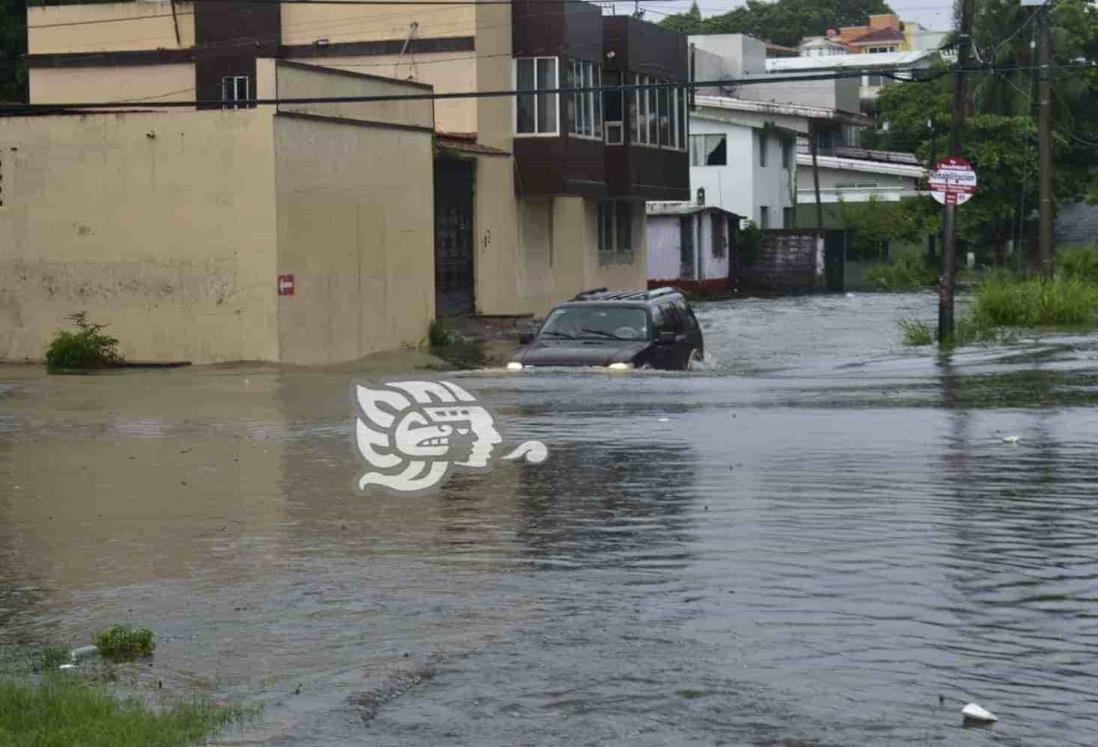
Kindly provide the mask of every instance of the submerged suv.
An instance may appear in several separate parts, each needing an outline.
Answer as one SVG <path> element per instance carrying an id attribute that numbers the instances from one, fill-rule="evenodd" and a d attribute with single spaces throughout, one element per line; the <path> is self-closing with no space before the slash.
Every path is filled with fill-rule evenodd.
<path id="1" fill-rule="evenodd" d="M 550 311 L 535 335 L 523 336 L 522 345 L 506 368 L 513 370 L 544 366 L 594 366 L 615 369 L 645 368 L 668 369 L 687 369 L 704 357 L 702 334 L 695 315 L 684 297 L 672 287 L 646 291 L 610 291 L 600 288 L 581 293 Z"/>

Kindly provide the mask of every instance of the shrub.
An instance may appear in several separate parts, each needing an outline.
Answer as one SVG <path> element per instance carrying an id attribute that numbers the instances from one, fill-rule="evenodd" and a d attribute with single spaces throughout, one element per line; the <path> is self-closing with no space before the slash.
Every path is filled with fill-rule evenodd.
<path id="1" fill-rule="evenodd" d="M 865 284 L 869 289 L 896 292 L 917 290 L 933 284 L 937 281 L 936 270 L 928 264 L 924 256 L 918 252 L 907 252 L 897 255 L 891 262 L 875 264 L 867 269 L 863 278 Z"/>
<path id="2" fill-rule="evenodd" d="M 903 344 L 910 346 L 923 346 L 932 344 L 935 338 L 935 333 L 931 326 L 920 320 L 910 319 L 905 319 L 898 322 L 901 330 Z"/>
<path id="3" fill-rule="evenodd" d="M 1055 262 L 1057 273 L 1065 279 L 1074 279 L 1098 285 L 1098 249 L 1091 246 L 1081 245 L 1083 246 L 1066 246 L 1057 249 Z"/>
<path id="4" fill-rule="evenodd" d="M 428 332 L 428 340 L 431 347 L 445 347 L 455 342 L 456 336 L 454 332 L 447 328 L 441 320 L 436 319 L 431 322 Z"/>
<path id="5" fill-rule="evenodd" d="M 116 625 L 101 633 L 96 639 L 96 646 L 103 657 L 117 661 L 150 655 L 155 648 L 152 631 L 147 629 L 134 629 L 125 625 Z"/>
<path id="6" fill-rule="evenodd" d="M 981 324 L 998 326 L 1025 327 L 1082 324 L 1093 322 L 1095 309 L 1098 305 L 1098 287 L 1076 278 L 1059 275 L 1051 280 L 1039 279 L 1016 280 L 1000 276 L 989 278 L 977 290 L 973 307 L 973 315 Z"/>
<path id="7" fill-rule="evenodd" d="M 77 332 L 61 331 L 56 334 L 46 352 L 47 369 L 50 373 L 68 369 L 72 370 L 101 368 L 118 364 L 122 360 L 117 351 L 117 339 L 102 333 L 106 325 L 88 322 L 84 311 L 67 316 L 77 327 Z"/>
<path id="8" fill-rule="evenodd" d="M 39 660 L 37 663 L 39 671 L 47 672 L 52 670 L 56 670 L 60 665 L 70 661 L 70 652 L 68 647 L 60 645 L 45 645 L 40 653 Z"/>

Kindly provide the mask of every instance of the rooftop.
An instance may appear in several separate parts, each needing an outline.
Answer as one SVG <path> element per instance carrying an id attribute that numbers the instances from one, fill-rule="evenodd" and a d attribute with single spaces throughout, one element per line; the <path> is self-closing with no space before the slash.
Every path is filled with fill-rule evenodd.
<path id="1" fill-rule="evenodd" d="M 889 28 L 881 28 L 872 31 L 849 41 L 848 44 L 859 45 L 886 42 L 900 42 L 904 40 L 904 34 L 897 29 Z"/>
<path id="2" fill-rule="evenodd" d="M 698 95 L 695 99 L 696 107 L 798 117 L 812 119 L 835 120 L 854 125 L 867 126 L 873 123 L 871 119 L 860 114 L 821 107 L 787 103 L 768 102 L 736 98 Z M 765 81 L 765 76 L 756 76 L 756 80 Z M 804 58 L 780 58 L 784 60 L 802 59 Z"/>
<path id="3" fill-rule="evenodd" d="M 702 205 L 692 202 L 663 201 L 646 203 L 646 214 L 650 216 L 657 215 L 668 215 L 675 216 L 690 215 L 708 212 L 716 212 L 737 218 L 744 217 L 714 205 Z"/>
<path id="4" fill-rule="evenodd" d="M 919 179 L 926 176 L 926 169 L 921 166 L 882 161 L 819 155 L 817 161 L 819 168 L 833 169 L 841 171 L 881 174 Z M 812 155 L 798 152 L 796 156 L 797 164 L 801 166 L 812 166 Z"/>

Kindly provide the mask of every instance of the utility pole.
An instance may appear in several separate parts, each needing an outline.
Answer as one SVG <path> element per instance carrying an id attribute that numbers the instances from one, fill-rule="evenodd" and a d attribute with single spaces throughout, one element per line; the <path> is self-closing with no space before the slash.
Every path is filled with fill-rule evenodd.
<path id="1" fill-rule="evenodd" d="M 818 162 L 818 129 L 814 120 L 809 120 L 809 135 L 814 191 L 815 201 L 816 223 L 816 229 L 821 232 L 824 228 L 822 206 L 819 179 Z"/>
<path id="2" fill-rule="evenodd" d="M 1041 273 L 1044 278 L 1051 278 L 1053 269 L 1053 250 L 1052 155 L 1051 131 L 1051 38 L 1048 15 L 1049 9 L 1047 2 L 1038 10 L 1037 19 L 1039 26 L 1039 101 L 1038 124 L 1039 172 L 1039 252 Z"/>
<path id="3" fill-rule="evenodd" d="M 953 339 L 955 327 L 954 300 L 956 266 L 955 217 L 956 205 L 946 202 L 943 226 L 944 236 L 942 258 L 942 272 L 939 283 L 939 312 L 938 335 L 940 343 L 947 343 Z M 958 68 L 954 77 L 954 91 L 950 137 L 950 156 L 960 156 L 966 104 L 965 72 L 969 61 L 973 4 L 973 0 L 962 0 L 962 10 L 958 40 Z"/>

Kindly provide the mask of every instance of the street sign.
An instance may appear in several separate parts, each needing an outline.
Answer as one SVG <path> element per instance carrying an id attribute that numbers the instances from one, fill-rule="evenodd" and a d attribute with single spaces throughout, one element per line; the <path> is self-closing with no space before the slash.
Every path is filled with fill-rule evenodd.
<path id="1" fill-rule="evenodd" d="M 295 286 L 293 274 L 278 275 L 278 295 L 283 296 L 290 296 L 294 295 Z"/>
<path id="2" fill-rule="evenodd" d="M 977 180 L 976 173 L 972 166 L 967 160 L 957 157 L 949 157 L 939 161 L 928 176 L 928 186 L 934 199 L 944 205 L 960 205 L 967 201 L 976 192 Z"/>

